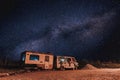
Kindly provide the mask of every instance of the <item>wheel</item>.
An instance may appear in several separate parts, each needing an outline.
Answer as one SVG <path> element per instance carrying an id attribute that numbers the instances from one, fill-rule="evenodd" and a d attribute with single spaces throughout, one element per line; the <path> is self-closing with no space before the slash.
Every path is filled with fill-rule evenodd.
<path id="1" fill-rule="evenodd" d="M 64 71 L 62 70 L 65 70 L 64 66 L 62 66 L 61 65 L 60 70 Z"/>

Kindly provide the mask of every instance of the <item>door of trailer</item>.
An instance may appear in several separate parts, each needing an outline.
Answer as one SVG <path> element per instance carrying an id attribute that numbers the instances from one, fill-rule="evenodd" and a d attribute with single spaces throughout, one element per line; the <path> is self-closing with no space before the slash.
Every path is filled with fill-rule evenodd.
<path id="1" fill-rule="evenodd" d="M 52 69 L 53 67 L 53 55 L 45 55 L 45 69 Z"/>

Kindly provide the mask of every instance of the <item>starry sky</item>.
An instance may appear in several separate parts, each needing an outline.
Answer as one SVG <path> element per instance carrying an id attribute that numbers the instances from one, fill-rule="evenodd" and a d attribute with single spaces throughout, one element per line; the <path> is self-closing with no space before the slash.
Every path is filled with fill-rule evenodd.
<path id="1" fill-rule="evenodd" d="M 103 60 L 120 60 L 120 1 L 118 0 L 0 0 L 0 53 L 1 57 L 6 57 L 15 60 L 19 60 L 21 52 L 26 51 L 51 52 L 55 55 L 69 55 L 77 57 L 78 59 Z"/>

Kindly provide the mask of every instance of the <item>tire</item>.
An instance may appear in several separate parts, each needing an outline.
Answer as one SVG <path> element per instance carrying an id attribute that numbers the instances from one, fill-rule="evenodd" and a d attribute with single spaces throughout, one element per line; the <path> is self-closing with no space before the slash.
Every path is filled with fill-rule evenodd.
<path id="1" fill-rule="evenodd" d="M 60 70 L 64 71 L 62 70 L 65 70 L 64 66 L 62 66 L 61 65 Z"/>

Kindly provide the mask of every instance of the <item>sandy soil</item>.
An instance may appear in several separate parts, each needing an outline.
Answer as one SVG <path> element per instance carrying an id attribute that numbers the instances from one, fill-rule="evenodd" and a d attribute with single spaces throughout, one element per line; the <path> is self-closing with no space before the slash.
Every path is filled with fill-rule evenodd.
<path id="1" fill-rule="evenodd" d="M 74 70 L 58 71 L 45 71 L 29 72 L 23 73 L 10 76 L 0 78 L 0 80 L 120 80 L 120 69 L 97 69 L 95 70 Z"/>

